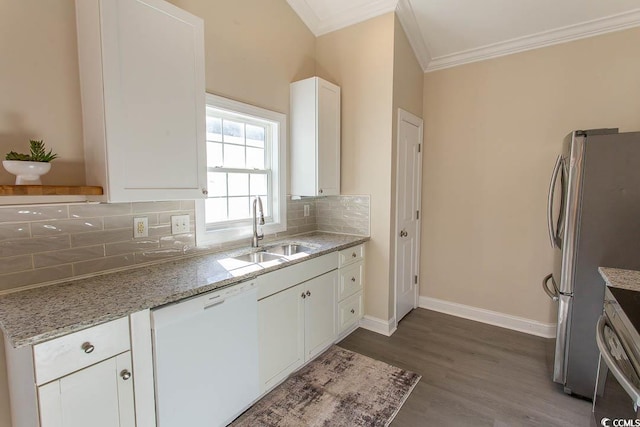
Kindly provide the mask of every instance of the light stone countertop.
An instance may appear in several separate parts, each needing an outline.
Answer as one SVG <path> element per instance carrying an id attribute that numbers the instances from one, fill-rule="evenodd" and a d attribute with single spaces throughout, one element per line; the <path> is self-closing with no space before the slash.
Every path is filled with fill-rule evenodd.
<path id="1" fill-rule="evenodd" d="M 640 271 L 620 269 L 615 268 L 599 267 L 598 270 L 608 286 L 635 291 L 640 291 Z"/>
<path id="2" fill-rule="evenodd" d="M 247 248 L 190 257 L 166 262 L 28 290 L 0 296 L 0 326 L 7 340 L 16 348 L 35 344 L 109 321 L 117 319 L 139 311 L 156 307 L 254 278 L 259 275 L 368 241 L 369 237 L 316 232 L 295 236 L 268 243 L 268 246 L 284 243 L 297 243 L 313 248 L 311 254 L 260 269 L 255 264 L 244 268 L 228 270 L 229 263 L 234 263 L 231 257 L 255 251 Z"/>

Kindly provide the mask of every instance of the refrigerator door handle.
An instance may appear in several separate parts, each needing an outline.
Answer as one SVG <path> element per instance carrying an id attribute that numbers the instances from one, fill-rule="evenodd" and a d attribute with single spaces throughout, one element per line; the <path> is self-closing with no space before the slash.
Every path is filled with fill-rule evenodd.
<path id="1" fill-rule="evenodd" d="M 548 229 L 550 241 L 552 248 L 558 247 L 556 237 L 558 232 L 554 229 L 553 216 L 553 205 L 556 182 L 557 182 L 558 175 L 561 169 L 562 161 L 562 155 L 558 155 L 552 174 L 548 195 L 548 209 L 547 213 Z"/>
<path id="2" fill-rule="evenodd" d="M 545 277 L 542 282 L 542 287 L 545 292 L 553 301 L 558 301 L 559 299 L 559 292 L 552 273 L 545 276 Z M 550 279 L 553 287 L 553 291 L 550 290 L 548 284 L 548 283 Z"/>

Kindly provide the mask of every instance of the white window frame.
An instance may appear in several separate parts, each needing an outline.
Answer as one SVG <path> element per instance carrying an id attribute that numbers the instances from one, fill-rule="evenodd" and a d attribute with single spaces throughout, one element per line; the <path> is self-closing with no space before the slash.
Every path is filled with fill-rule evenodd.
<path id="1" fill-rule="evenodd" d="M 272 172 L 270 181 L 271 203 L 271 221 L 260 227 L 265 235 L 286 231 L 286 176 L 287 126 L 286 115 L 276 112 L 212 94 L 206 93 L 206 104 L 215 108 L 233 113 L 249 116 L 258 120 L 267 121 L 274 123 L 271 139 L 270 162 Z M 202 245 L 228 242 L 252 237 L 252 227 L 251 220 L 245 221 L 229 221 L 225 227 L 214 226 L 207 228 L 205 210 L 205 200 L 196 200 L 196 245 Z M 263 204 L 269 204 L 268 200 L 262 200 Z"/>

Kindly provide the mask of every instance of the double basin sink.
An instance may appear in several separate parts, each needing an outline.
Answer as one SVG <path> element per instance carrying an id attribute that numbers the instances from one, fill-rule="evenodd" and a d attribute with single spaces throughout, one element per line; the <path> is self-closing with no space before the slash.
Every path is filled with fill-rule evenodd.
<path id="1" fill-rule="evenodd" d="M 312 248 L 306 246 L 295 244 L 286 244 L 282 245 L 277 245 L 264 247 L 260 251 L 233 257 L 233 259 L 244 262 L 251 263 L 260 264 L 273 261 L 278 262 L 286 262 L 288 257 L 292 257 L 295 255 L 303 255 L 311 252 Z"/>

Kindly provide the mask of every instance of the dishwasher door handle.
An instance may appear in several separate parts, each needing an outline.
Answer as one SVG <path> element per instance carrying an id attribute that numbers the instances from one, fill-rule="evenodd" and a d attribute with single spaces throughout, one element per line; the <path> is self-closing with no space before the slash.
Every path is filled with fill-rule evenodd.
<path id="1" fill-rule="evenodd" d="M 218 295 L 208 298 L 207 303 L 206 301 L 202 309 L 208 309 L 216 306 L 221 304 L 225 302 L 226 298 L 225 298 L 221 295 Z"/>

